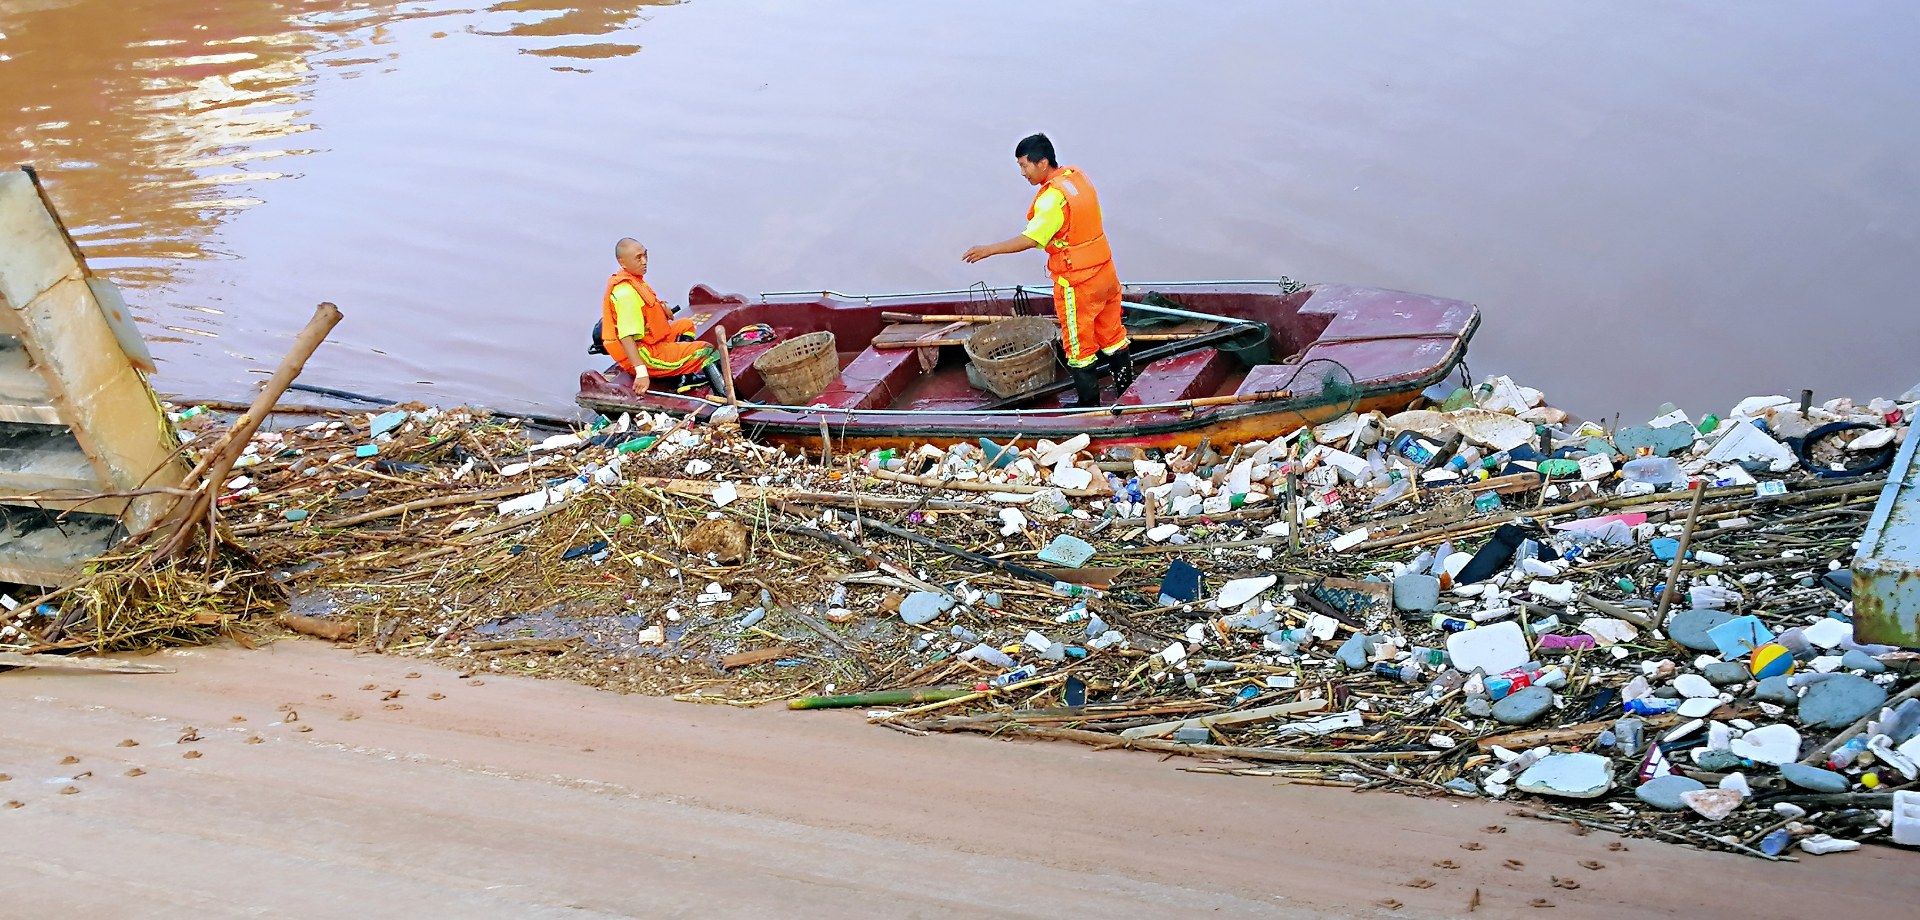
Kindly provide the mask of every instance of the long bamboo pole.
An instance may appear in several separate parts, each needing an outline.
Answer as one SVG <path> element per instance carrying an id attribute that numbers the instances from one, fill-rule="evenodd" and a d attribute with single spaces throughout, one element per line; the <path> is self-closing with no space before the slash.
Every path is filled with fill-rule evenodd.
<path id="1" fill-rule="evenodd" d="M 1705 481 L 1694 483 L 1692 502 L 1676 552 L 1669 569 L 1664 589 L 1661 593 L 1654 618 L 1655 623 L 1664 624 L 1666 614 L 1674 598 L 1678 595 L 1677 578 L 1679 571 L 1685 560 L 1697 525 L 1706 490 Z"/>
<path id="2" fill-rule="evenodd" d="M 328 301 L 316 305 L 314 314 L 276 370 L 247 411 L 235 420 L 227 436 L 210 460 L 202 460 L 206 481 L 189 496 L 177 502 L 163 518 L 163 527 L 172 526 L 172 533 L 155 558 L 163 560 L 180 551 L 203 520 L 213 527 L 214 497 L 251 438 L 332 328 L 344 318 L 337 307 Z M 210 529 L 207 537 L 211 540 L 217 535 Z"/>

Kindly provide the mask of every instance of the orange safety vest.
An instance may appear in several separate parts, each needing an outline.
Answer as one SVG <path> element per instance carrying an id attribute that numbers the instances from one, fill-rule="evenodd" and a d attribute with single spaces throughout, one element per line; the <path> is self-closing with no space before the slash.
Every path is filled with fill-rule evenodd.
<path id="1" fill-rule="evenodd" d="M 621 284 L 630 284 L 641 297 L 643 304 L 642 318 L 645 328 L 642 342 L 658 342 L 670 323 L 670 318 L 651 287 L 641 278 L 621 269 L 610 276 L 603 297 L 603 315 L 601 329 L 602 342 L 608 354 L 623 364 L 626 352 L 620 344 L 614 300 L 612 296 L 614 289 Z"/>
<path id="2" fill-rule="evenodd" d="M 1064 222 L 1061 231 L 1044 248 L 1048 255 L 1047 270 L 1054 276 L 1085 275 L 1088 271 L 1111 263 L 1112 254 L 1104 232 L 1098 196 L 1093 186 L 1076 167 L 1061 167 L 1054 170 L 1041 185 L 1026 217 L 1030 222 L 1038 209 L 1040 197 L 1049 189 L 1058 189 L 1063 197 Z"/>
<path id="3" fill-rule="evenodd" d="M 610 276 L 603 298 L 601 334 L 603 346 L 616 363 L 630 372 L 654 377 L 694 373 L 713 355 L 713 346 L 705 343 L 679 341 L 677 337 L 694 332 L 695 324 L 691 319 L 674 320 L 647 282 L 622 269 Z M 644 329 L 639 342 L 639 356 L 645 368 L 631 367 L 617 329 L 617 313 L 612 295 L 620 284 L 630 284 L 641 297 Z"/>

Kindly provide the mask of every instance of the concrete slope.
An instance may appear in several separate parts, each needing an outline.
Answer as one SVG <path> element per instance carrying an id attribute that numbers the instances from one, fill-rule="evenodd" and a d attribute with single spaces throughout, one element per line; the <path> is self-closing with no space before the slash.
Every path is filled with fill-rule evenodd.
<path id="1" fill-rule="evenodd" d="M 1786 866 L 1640 841 L 1610 851 L 1614 836 L 1508 816 L 1508 805 L 1450 802 L 1178 772 L 1192 761 L 1058 744 L 1005 743 L 977 737 L 913 737 L 865 725 L 855 714 L 729 709 L 615 695 L 565 683 L 484 675 L 476 681 L 434 666 L 289 640 L 258 651 L 202 650 L 162 655 L 179 673 L 124 676 L 45 670 L 0 673 L 1 782 L 0 835 L 0 916 L 295 917 L 781 917 L 1462 916 L 1478 888 L 1481 917 L 1876 916 L 1920 898 L 1920 854 L 1876 848 Z"/>

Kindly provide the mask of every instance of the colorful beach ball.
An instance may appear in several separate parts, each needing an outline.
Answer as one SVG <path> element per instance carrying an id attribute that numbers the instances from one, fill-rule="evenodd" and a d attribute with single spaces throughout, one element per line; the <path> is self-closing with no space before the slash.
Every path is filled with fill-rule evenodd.
<path id="1" fill-rule="evenodd" d="M 1790 651 L 1783 646 L 1776 643 L 1767 643 L 1754 649 L 1750 657 L 1750 671 L 1757 678 L 1765 678 L 1786 675 L 1792 673 L 1795 667 L 1795 661 Z"/>

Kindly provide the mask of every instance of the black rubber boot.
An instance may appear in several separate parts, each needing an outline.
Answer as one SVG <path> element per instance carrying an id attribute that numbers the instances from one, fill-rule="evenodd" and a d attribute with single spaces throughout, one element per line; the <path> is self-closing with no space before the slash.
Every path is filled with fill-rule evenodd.
<path id="1" fill-rule="evenodd" d="M 1136 378 L 1136 374 L 1130 344 L 1106 357 L 1114 384 L 1116 395 L 1124 394 Z"/>
<path id="2" fill-rule="evenodd" d="M 726 382 L 718 361 L 714 361 L 705 365 L 702 370 L 706 381 L 715 396 L 725 398 L 727 394 Z"/>
<path id="3" fill-rule="evenodd" d="M 1063 404 L 1063 408 L 1093 408 L 1100 404 L 1100 381 L 1098 369 L 1092 365 L 1085 367 L 1068 367 L 1074 388 L 1076 400 L 1073 404 Z"/>

